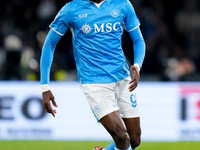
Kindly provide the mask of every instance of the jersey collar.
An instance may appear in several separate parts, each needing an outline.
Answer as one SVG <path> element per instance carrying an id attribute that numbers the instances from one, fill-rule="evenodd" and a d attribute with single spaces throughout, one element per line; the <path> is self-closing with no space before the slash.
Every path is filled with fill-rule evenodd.
<path id="1" fill-rule="evenodd" d="M 100 9 L 101 8 L 104 8 L 109 4 L 110 0 L 105 0 L 101 5 Z M 88 0 L 82 0 L 84 4 L 89 5 L 95 5 L 92 1 Z"/>

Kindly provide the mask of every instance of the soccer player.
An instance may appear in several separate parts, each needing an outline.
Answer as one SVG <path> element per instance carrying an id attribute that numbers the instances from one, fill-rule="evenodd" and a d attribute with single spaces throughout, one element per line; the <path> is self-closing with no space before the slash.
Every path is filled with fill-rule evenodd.
<path id="1" fill-rule="evenodd" d="M 139 74 L 143 61 L 145 53 L 145 43 L 139 27 L 140 23 L 137 17 L 133 7 L 129 0 L 73 0 L 65 5 L 59 12 L 50 26 L 50 30 L 44 43 L 41 58 L 41 85 L 44 108 L 55 117 L 56 110 L 51 107 L 50 100 L 54 106 L 57 107 L 54 97 L 49 88 L 49 80 L 50 68 L 52 63 L 54 50 L 59 40 L 65 33 L 68 28 L 70 28 L 72 33 L 73 39 L 74 56 L 76 64 L 78 78 L 81 87 L 94 114 L 97 119 L 105 128 L 113 138 L 113 142 L 105 148 L 98 146 L 93 149 L 96 150 L 131 150 L 136 148 L 140 143 L 140 138 L 141 132 L 140 125 L 140 121 L 136 96 L 134 89 L 137 87 L 140 76 Z M 134 61 L 129 71 L 125 56 L 123 52 L 121 42 L 123 31 L 124 29 L 129 32 L 134 44 Z M 130 71 L 133 77 L 131 78 Z"/>

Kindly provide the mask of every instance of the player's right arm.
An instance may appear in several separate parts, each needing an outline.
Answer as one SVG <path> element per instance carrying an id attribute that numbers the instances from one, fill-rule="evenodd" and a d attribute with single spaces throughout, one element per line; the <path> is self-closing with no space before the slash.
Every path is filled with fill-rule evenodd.
<path id="1" fill-rule="evenodd" d="M 57 44 L 62 36 L 57 33 L 52 29 L 50 29 L 49 33 L 48 33 L 46 38 L 42 49 L 42 53 L 40 63 L 40 78 L 42 94 L 42 99 L 44 107 L 45 110 L 49 113 L 50 113 L 55 117 L 56 110 L 53 109 L 51 105 L 50 101 L 52 101 L 52 103 L 56 108 L 57 106 L 53 95 L 49 88 L 49 87 L 50 69 L 52 64 L 54 53 L 55 48 Z"/>
<path id="2" fill-rule="evenodd" d="M 49 88 L 50 70 L 53 59 L 53 56 L 55 48 L 57 44 L 63 35 L 64 35 L 68 28 L 70 23 L 71 23 L 71 15 L 70 10 L 72 7 L 74 3 L 73 1 L 69 3 L 68 3 L 64 6 L 62 8 L 57 15 L 54 20 L 50 25 L 50 29 L 51 28 L 46 38 L 43 46 L 41 58 L 40 63 L 40 70 L 41 82 L 42 96 L 44 108 L 47 112 L 52 114 L 55 117 L 56 110 L 52 109 L 52 107 L 50 101 L 52 101 L 52 103 L 56 108 L 57 106 L 54 97 Z"/>

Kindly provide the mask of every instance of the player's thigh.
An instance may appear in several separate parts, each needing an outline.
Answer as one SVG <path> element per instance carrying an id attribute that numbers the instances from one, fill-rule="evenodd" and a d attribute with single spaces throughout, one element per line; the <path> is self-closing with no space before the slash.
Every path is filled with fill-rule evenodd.
<path id="1" fill-rule="evenodd" d="M 117 101 L 115 97 L 116 83 L 112 82 L 114 83 L 102 84 L 80 84 L 81 87 L 91 108 L 94 114 L 98 121 L 103 117 L 112 112 L 119 110 L 119 108 L 117 104 Z"/>
<path id="2" fill-rule="evenodd" d="M 112 112 L 108 114 L 107 115 L 100 119 L 100 122 L 112 136 L 119 136 L 116 134 L 126 134 L 127 132 L 125 125 L 122 119 L 119 115 L 118 111 L 113 111 L 115 112 Z"/>
<path id="3" fill-rule="evenodd" d="M 136 118 L 123 118 L 125 124 L 127 129 L 128 135 L 129 133 L 130 140 L 132 143 L 136 143 L 137 146 L 140 142 L 141 131 L 140 124 L 140 118 L 138 117 L 134 117 Z"/>

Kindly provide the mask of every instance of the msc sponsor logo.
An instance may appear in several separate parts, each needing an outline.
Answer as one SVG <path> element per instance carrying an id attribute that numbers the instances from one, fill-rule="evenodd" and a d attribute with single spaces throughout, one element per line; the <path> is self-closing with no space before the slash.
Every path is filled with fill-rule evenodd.
<path id="1" fill-rule="evenodd" d="M 85 23 L 81 28 L 80 30 L 82 30 L 82 32 L 86 34 L 86 35 L 91 32 L 92 29 L 91 26 Z"/>
<path id="2" fill-rule="evenodd" d="M 121 29 L 122 31 L 123 29 L 123 28 L 120 22 L 115 22 L 117 23 L 103 23 L 99 25 L 100 24 L 93 24 L 93 28 L 88 24 L 86 23 L 79 29 L 83 31 L 82 32 L 86 34 L 86 35 L 91 32 L 96 33 L 109 32 L 113 31 L 117 31 Z"/>

